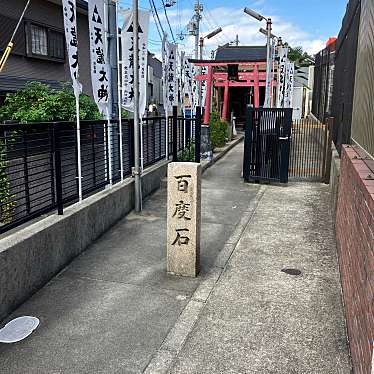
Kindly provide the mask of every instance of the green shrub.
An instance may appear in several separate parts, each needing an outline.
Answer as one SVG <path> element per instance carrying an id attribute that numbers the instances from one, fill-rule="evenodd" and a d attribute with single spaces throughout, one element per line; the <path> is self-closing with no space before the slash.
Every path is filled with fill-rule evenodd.
<path id="1" fill-rule="evenodd" d="M 76 117 L 75 97 L 71 88 L 67 86 L 62 86 L 60 90 L 55 90 L 46 85 L 39 82 L 29 82 L 24 89 L 12 94 L 8 94 L 3 105 L 0 109 L 0 121 L 9 120 L 13 120 L 22 123 L 32 122 L 57 121 L 73 121 Z M 6 152 L 7 144 L 0 140 L 0 224 L 6 224 L 11 223 L 13 218 L 16 204 L 15 199 L 16 195 L 12 194 L 10 182 L 6 170 L 7 165 Z M 94 101 L 89 97 L 85 95 L 80 95 L 80 118 L 94 120 L 103 118 L 102 117 Z"/>
<path id="2" fill-rule="evenodd" d="M 195 160 L 195 145 L 194 141 L 191 141 L 189 140 L 188 144 L 187 144 L 185 149 L 183 150 L 181 155 L 179 159 L 181 160 L 179 161 L 190 162 L 194 162 Z"/>
<path id="3" fill-rule="evenodd" d="M 15 199 L 15 195 L 11 193 L 11 188 L 9 178 L 6 172 L 6 146 L 3 141 L 0 141 L 0 224 L 7 224 L 12 222 L 15 206 L 16 204 L 14 200 Z"/>
<path id="4" fill-rule="evenodd" d="M 227 130 L 228 132 L 228 126 L 227 122 L 221 120 L 220 115 L 218 112 L 213 112 L 210 114 L 210 118 L 209 122 L 211 134 L 212 147 L 213 149 L 215 148 L 224 146 L 226 142 L 228 135 Z"/>
<path id="5" fill-rule="evenodd" d="M 76 118 L 75 98 L 71 87 L 65 85 L 59 90 L 52 89 L 48 86 L 39 82 L 28 82 L 25 88 L 15 93 L 7 94 L 4 105 L 0 109 L 0 121 L 13 120 L 23 123 L 28 122 L 61 121 L 70 121 Z M 94 101 L 88 95 L 80 95 L 80 117 L 82 120 L 87 119 L 94 120 L 103 118 L 102 117 Z"/>

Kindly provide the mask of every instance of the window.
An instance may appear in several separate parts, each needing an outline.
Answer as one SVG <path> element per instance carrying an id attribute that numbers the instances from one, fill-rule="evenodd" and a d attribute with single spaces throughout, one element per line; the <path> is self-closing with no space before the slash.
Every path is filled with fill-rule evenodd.
<path id="1" fill-rule="evenodd" d="M 46 26 L 29 22 L 28 25 L 28 56 L 37 58 L 46 59 L 58 62 L 65 62 L 65 44 L 64 33 Z"/>
<path id="2" fill-rule="evenodd" d="M 48 54 L 47 32 L 46 28 L 31 24 L 31 34 L 32 52 L 33 54 L 47 56 Z"/>
<path id="3" fill-rule="evenodd" d="M 64 40 L 64 36 L 62 33 L 54 31 L 50 31 L 49 36 L 49 45 L 50 49 L 49 51 L 52 58 L 60 59 L 64 59 L 64 53 L 65 49 Z"/>

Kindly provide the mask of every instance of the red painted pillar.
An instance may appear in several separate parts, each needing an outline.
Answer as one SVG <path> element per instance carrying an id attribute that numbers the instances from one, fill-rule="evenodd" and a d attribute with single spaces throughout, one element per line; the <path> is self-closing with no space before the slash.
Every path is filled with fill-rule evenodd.
<path id="1" fill-rule="evenodd" d="M 224 92 L 223 108 L 222 113 L 222 120 L 228 120 L 228 110 L 229 92 L 229 82 L 228 77 L 225 83 Z"/>
<path id="2" fill-rule="evenodd" d="M 257 63 L 254 67 L 254 107 L 257 108 L 258 108 L 260 104 L 259 95 L 259 77 L 258 66 Z"/>
<path id="3" fill-rule="evenodd" d="M 213 72 L 213 68 L 212 66 L 208 66 L 207 84 L 206 91 L 205 111 L 204 116 L 204 124 L 208 124 L 209 122 L 210 114 L 210 110 L 212 95 L 212 88 Z"/>

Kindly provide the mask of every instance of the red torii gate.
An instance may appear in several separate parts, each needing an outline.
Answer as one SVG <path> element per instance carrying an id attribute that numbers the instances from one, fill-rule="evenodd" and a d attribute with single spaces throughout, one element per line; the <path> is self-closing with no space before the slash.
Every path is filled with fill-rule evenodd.
<path id="1" fill-rule="evenodd" d="M 254 87 L 254 107 L 260 107 L 260 100 L 259 87 L 266 87 L 266 61 L 262 62 L 225 61 L 207 60 L 189 60 L 196 66 L 201 67 L 208 66 L 208 73 L 204 75 L 198 75 L 194 78 L 199 81 L 206 81 L 206 95 L 205 106 L 204 123 L 209 123 L 210 110 L 212 94 L 212 87 L 224 87 L 224 94 L 222 114 L 221 116 L 223 120 L 228 120 L 229 87 Z M 238 80 L 228 80 L 228 72 L 214 72 L 214 68 L 221 67 L 226 67 L 228 70 L 228 65 L 238 65 Z M 240 67 L 251 67 L 251 71 L 240 71 Z M 273 78 L 271 93 L 276 85 L 276 80 Z"/>

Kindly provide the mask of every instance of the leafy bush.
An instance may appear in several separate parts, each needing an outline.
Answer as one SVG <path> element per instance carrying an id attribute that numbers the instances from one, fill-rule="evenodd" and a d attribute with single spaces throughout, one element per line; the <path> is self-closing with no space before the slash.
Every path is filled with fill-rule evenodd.
<path id="1" fill-rule="evenodd" d="M 195 145 L 194 141 L 189 141 L 182 153 L 180 157 L 180 161 L 189 162 L 194 162 L 195 160 Z"/>
<path id="2" fill-rule="evenodd" d="M 0 121 L 13 120 L 21 122 L 66 121 L 74 120 L 76 118 L 75 99 L 72 88 L 65 85 L 60 89 L 56 90 L 52 89 L 48 86 L 39 82 L 29 82 L 24 89 L 12 94 L 7 94 L 4 105 L 0 109 Z M 85 95 L 80 95 L 80 118 L 93 120 L 102 118 L 94 101 L 89 97 Z"/>
<path id="3" fill-rule="evenodd" d="M 0 141 L 0 224 L 6 224 L 12 222 L 12 218 L 14 213 L 14 209 L 16 204 L 14 200 L 15 199 L 15 195 L 11 193 L 11 188 L 9 178 L 6 172 L 6 153 L 5 155 L 6 146 L 3 141 Z"/>
<path id="4" fill-rule="evenodd" d="M 228 135 L 227 130 L 228 132 L 228 126 L 227 122 L 221 120 L 220 115 L 218 112 L 214 112 L 210 114 L 210 118 L 209 122 L 211 134 L 212 147 L 213 149 L 215 148 L 224 146 L 226 142 Z"/>
<path id="5" fill-rule="evenodd" d="M 24 89 L 12 94 L 8 94 L 3 105 L 0 109 L 0 121 L 9 120 L 13 120 L 22 123 L 38 121 L 38 122 L 49 121 L 66 121 L 75 120 L 76 116 L 75 97 L 71 88 L 67 86 L 63 86 L 58 90 L 53 90 L 48 86 L 39 82 L 29 82 Z M 6 224 L 12 222 L 14 211 L 16 205 L 15 196 L 11 191 L 11 185 L 6 170 L 7 165 L 6 152 L 7 145 L 2 141 L 0 141 L 0 224 Z M 93 120 L 102 118 L 94 101 L 89 97 L 85 95 L 80 95 L 80 118 Z"/>

